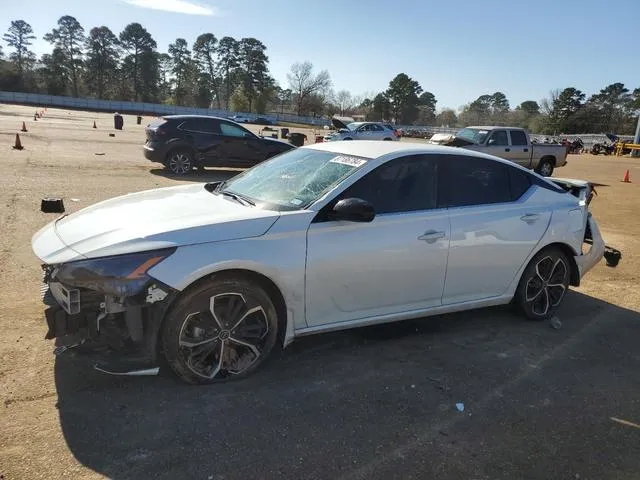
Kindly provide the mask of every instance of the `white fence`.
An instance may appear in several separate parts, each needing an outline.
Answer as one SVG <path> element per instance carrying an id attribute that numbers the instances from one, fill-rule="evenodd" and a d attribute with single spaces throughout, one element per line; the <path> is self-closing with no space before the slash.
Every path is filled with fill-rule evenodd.
<path id="1" fill-rule="evenodd" d="M 325 125 L 330 125 L 330 121 L 323 118 L 274 113 L 261 115 L 250 113 L 234 112 L 218 109 L 208 109 L 149 103 L 91 99 L 16 92 L 8 92 L 0 91 L 0 103 L 34 105 L 40 107 L 55 107 L 95 111 L 116 112 L 145 115 L 165 115 L 176 114 L 209 115 L 224 117 L 239 115 L 250 119 L 261 118 L 266 118 L 274 122 L 289 122 L 321 127 Z M 584 133 L 586 134 L 563 134 L 555 136 L 531 135 L 540 143 L 544 142 L 546 138 L 556 140 L 566 138 L 571 141 L 579 137 L 587 148 L 596 143 L 609 143 L 608 138 L 603 134 Z M 398 127 L 404 130 L 415 130 L 424 131 L 432 134 L 439 133 L 455 134 L 460 128 L 408 125 Z M 633 141 L 633 136 L 620 136 L 625 141 Z"/>
<path id="2" fill-rule="evenodd" d="M 304 124 L 314 126 L 322 126 L 331 124 L 327 119 L 289 114 L 268 114 L 260 115 L 252 113 L 234 112 L 218 109 L 209 109 L 149 103 L 91 99 L 16 92 L 8 92 L 0 91 L 0 103 L 34 105 L 40 107 L 57 107 L 71 109 L 79 109 L 93 111 L 115 112 L 145 115 L 166 115 L 175 114 L 198 115 L 209 115 L 223 117 L 238 115 L 252 119 L 259 118 L 265 118 L 275 122 L 287 122 Z"/>

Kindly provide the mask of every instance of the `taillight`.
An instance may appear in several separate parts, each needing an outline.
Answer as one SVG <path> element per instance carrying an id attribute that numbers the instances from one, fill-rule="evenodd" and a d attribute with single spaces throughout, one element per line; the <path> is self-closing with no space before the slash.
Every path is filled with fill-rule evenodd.
<path id="1" fill-rule="evenodd" d="M 159 127 L 155 130 L 155 134 L 158 136 L 162 136 L 166 135 L 167 131 L 161 127 Z"/>

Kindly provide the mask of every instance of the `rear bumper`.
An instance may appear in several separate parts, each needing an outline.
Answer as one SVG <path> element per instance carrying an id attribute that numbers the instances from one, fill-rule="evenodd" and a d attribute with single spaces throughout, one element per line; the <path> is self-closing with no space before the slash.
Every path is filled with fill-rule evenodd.
<path id="1" fill-rule="evenodd" d="M 158 162 L 162 163 L 164 160 L 164 152 L 157 149 L 152 146 L 144 145 L 143 147 L 143 151 L 145 158 L 149 160 L 154 162 Z"/>
<path id="2" fill-rule="evenodd" d="M 578 267 L 580 279 L 598 263 L 599 263 L 604 256 L 606 248 L 605 243 L 602 237 L 597 224 L 590 213 L 587 221 L 591 234 L 591 245 L 589 250 L 585 253 L 574 257 L 576 264 Z"/>

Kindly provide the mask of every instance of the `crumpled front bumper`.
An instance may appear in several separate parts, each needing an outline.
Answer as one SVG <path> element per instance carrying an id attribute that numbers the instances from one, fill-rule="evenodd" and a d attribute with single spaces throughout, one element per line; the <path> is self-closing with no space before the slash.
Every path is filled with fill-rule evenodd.
<path id="1" fill-rule="evenodd" d="M 590 233 L 590 241 L 591 245 L 589 249 L 586 253 L 574 257 L 576 264 L 578 267 L 580 279 L 597 264 L 601 261 L 605 254 L 606 247 L 604 239 L 602 237 L 597 224 L 590 213 L 587 220 L 588 229 Z"/>

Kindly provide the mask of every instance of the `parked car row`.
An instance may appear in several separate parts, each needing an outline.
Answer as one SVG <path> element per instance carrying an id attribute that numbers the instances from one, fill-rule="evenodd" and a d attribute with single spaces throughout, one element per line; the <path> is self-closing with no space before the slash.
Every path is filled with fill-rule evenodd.
<path id="1" fill-rule="evenodd" d="M 235 115 L 227 118 L 237 123 L 246 123 L 260 125 L 277 125 L 277 122 L 275 122 L 263 117 L 258 117 L 254 119 L 245 116 L 239 115 Z"/>

